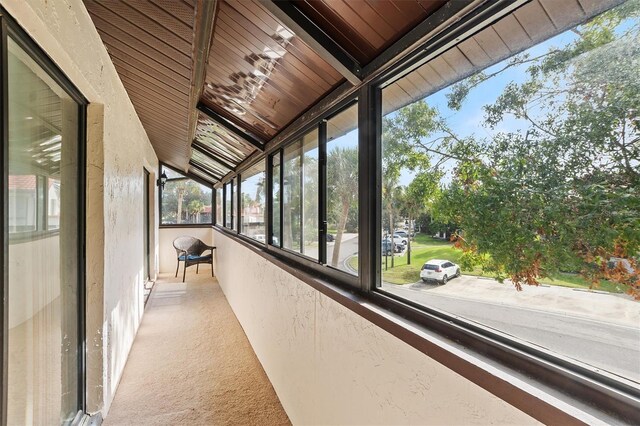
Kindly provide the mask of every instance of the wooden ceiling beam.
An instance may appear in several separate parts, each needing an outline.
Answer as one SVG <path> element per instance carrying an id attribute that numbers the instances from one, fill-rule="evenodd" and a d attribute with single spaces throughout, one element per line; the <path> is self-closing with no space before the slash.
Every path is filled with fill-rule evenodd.
<path id="1" fill-rule="evenodd" d="M 197 109 L 199 110 L 220 125 L 235 134 L 261 151 L 264 151 L 265 142 L 262 141 L 250 135 L 242 129 L 231 122 L 206 105 L 201 102 L 197 104 Z"/>
<path id="2" fill-rule="evenodd" d="M 333 39 L 320 28 L 316 24 L 291 2 L 285 1 L 259 0 L 264 7 L 294 33 L 298 37 L 303 41 L 323 59 L 348 80 L 352 85 L 359 85 L 362 81 L 361 75 L 362 67 L 360 63 L 355 59 Z"/>

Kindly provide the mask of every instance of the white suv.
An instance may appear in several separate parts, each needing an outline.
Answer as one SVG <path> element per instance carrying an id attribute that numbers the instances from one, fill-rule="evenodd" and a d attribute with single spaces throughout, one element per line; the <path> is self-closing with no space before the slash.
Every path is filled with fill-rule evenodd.
<path id="1" fill-rule="evenodd" d="M 423 282 L 426 282 L 430 280 L 438 281 L 445 285 L 450 278 L 461 276 L 460 275 L 460 269 L 458 265 L 446 260 L 433 259 L 426 262 L 422 267 L 420 272 L 420 276 Z"/>
<path id="2" fill-rule="evenodd" d="M 396 232 L 396 233 L 393 234 L 393 238 L 394 242 L 396 245 L 400 244 L 404 246 L 407 246 L 407 242 L 408 238 Z"/>

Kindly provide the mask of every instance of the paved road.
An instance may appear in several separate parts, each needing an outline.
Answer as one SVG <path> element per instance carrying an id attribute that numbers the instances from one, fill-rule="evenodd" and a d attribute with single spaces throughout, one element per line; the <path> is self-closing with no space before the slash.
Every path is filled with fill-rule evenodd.
<path id="1" fill-rule="evenodd" d="M 587 363 L 593 366 L 622 376 L 640 383 L 640 327 L 630 327 L 572 315 L 547 312 L 520 306 L 506 306 L 502 304 L 460 298 L 450 295 L 439 295 L 429 291 L 429 285 L 421 289 L 387 284 L 382 287 L 388 291 L 416 302 L 473 320 L 561 354 Z"/>
<path id="2" fill-rule="evenodd" d="M 357 271 L 353 271 L 351 267 L 347 264 L 348 259 L 357 254 L 358 250 L 358 234 L 350 234 L 348 233 L 343 235 L 343 239 L 341 243 L 339 258 L 338 263 L 338 268 L 344 270 L 357 273 Z M 327 243 L 327 259 L 329 263 L 331 262 L 335 243 Z"/>

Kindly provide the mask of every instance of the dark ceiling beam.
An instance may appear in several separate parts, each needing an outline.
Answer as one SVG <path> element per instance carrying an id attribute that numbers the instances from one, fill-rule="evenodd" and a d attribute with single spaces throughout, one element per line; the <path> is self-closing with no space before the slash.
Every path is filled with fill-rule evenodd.
<path id="1" fill-rule="evenodd" d="M 228 164 L 228 163 L 220 159 L 218 155 L 214 152 L 208 148 L 202 145 L 196 140 L 192 144 L 192 148 L 219 164 L 224 167 L 232 171 L 236 171 L 236 166 Z"/>
<path id="2" fill-rule="evenodd" d="M 190 160 L 189 163 L 190 167 L 193 167 L 201 172 L 214 178 L 215 180 L 220 181 L 222 177 L 209 170 L 203 165 L 193 160 Z"/>
<path id="3" fill-rule="evenodd" d="M 320 28 L 292 2 L 284 1 L 260 0 L 260 3 L 271 13 L 287 27 L 292 31 L 324 60 L 328 63 L 354 85 L 359 85 L 362 81 L 361 75 L 362 69 L 361 64 L 356 60 L 340 45 Z"/>
<path id="4" fill-rule="evenodd" d="M 223 151 L 223 148 L 217 148 L 211 147 L 196 137 L 192 142 L 192 144 L 197 144 L 206 149 L 218 158 L 229 164 L 240 164 L 245 158 L 237 159 L 231 157 L 228 153 Z M 258 151 L 253 151 L 256 152 Z"/>
<path id="5" fill-rule="evenodd" d="M 197 0 L 195 7 L 194 32 L 194 40 L 191 53 L 193 60 L 192 72 L 190 81 L 189 102 L 190 109 L 189 124 L 189 136 L 192 141 L 196 131 L 198 114 L 196 107 L 204 89 L 204 84 L 207 64 L 215 26 L 216 12 L 219 5 L 217 0 Z"/>
<path id="6" fill-rule="evenodd" d="M 242 129 L 201 102 L 197 103 L 197 109 L 222 126 L 250 144 L 261 151 L 264 151 L 265 142 L 262 141 L 250 135 Z"/>

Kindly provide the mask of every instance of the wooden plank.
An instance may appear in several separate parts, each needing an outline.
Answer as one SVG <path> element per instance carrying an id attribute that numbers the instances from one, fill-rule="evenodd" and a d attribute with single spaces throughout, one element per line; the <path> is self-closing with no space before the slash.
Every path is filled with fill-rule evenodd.
<path id="1" fill-rule="evenodd" d="M 544 9 L 538 1 L 532 1 L 513 12 L 515 17 L 527 33 L 530 39 L 538 41 L 546 39 L 555 34 L 556 28 Z"/>
<path id="2" fill-rule="evenodd" d="M 114 47 L 121 51 L 126 53 L 132 57 L 136 57 L 139 61 L 144 63 L 151 67 L 156 68 L 160 67 L 164 68 L 168 71 L 181 76 L 185 78 L 189 78 L 190 72 L 190 64 L 186 66 L 177 62 L 150 48 L 144 44 L 132 42 L 130 37 L 126 37 L 122 38 L 113 36 L 108 32 L 108 27 L 100 28 L 100 34 L 104 44 L 110 47 Z M 122 41 L 127 39 L 127 42 Z"/>
<path id="3" fill-rule="evenodd" d="M 168 93 L 172 98 L 188 100 L 188 94 L 184 92 L 172 85 L 167 84 L 165 81 L 155 78 L 148 73 L 138 69 L 127 63 L 115 57 L 111 57 L 112 61 L 118 70 L 118 74 L 123 74 L 130 77 L 134 77 L 138 79 L 143 80 L 162 91 Z"/>
<path id="4" fill-rule="evenodd" d="M 500 60 L 509 56 L 511 51 L 498 35 L 493 27 L 487 27 L 479 33 L 473 36 L 473 38 L 488 56 L 494 61 Z"/>
<path id="5" fill-rule="evenodd" d="M 458 74 L 467 74 L 474 70 L 474 66 L 459 49 L 458 47 L 454 47 L 443 54 L 442 57 Z"/>
<path id="6" fill-rule="evenodd" d="M 508 47 L 512 53 L 518 52 L 528 47 L 531 43 L 531 39 L 517 19 L 512 15 L 507 15 L 499 21 L 494 24 L 493 27 L 499 36 Z"/>
<path id="7" fill-rule="evenodd" d="M 458 45 L 459 50 L 463 53 L 466 58 L 472 63 L 474 67 L 478 68 L 482 68 L 491 62 L 491 59 L 474 38 L 469 38 Z"/>
<path id="8" fill-rule="evenodd" d="M 558 29 L 565 29 L 578 23 L 584 20 L 586 17 L 582 8 L 577 0 L 565 0 L 561 1 L 553 0 L 539 0 L 542 6 Z"/>
<path id="9" fill-rule="evenodd" d="M 188 79 L 159 64 L 155 64 L 149 60 L 140 60 L 139 58 L 132 55 L 119 49 L 115 46 L 111 45 L 106 45 L 108 51 L 110 56 L 115 56 L 124 62 L 129 63 L 136 68 L 146 70 L 156 78 L 164 80 L 169 84 L 182 86 L 183 89 L 188 89 Z"/>
<path id="10" fill-rule="evenodd" d="M 86 0 L 85 4 L 92 14 L 99 15 L 109 22 L 112 22 L 124 31 L 134 34 L 139 34 L 140 30 L 146 32 L 154 37 L 159 42 L 172 47 L 180 52 L 190 52 L 191 44 L 191 40 L 185 40 L 173 33 L 169 30 L 123 2 L 116 1 L 105 3 L 94 0 Z"/>
<path id="11" fill-rule="evenodd" d="M 178 19 L 187 26 L 192 28 L 195 24 L 194 15 L 195 17 L 195 4 L 188 5 L 187 3 L 179 1 L 154 0 L 150 0 L 153 4 L 170 14 L 177 19 Z"/>
<path id="12" fill-rule="evenodd" d="M 120 2 L 126 4 L 129 8 L 128 10 L 123 8 L 124 16 L 134 16 L 138 19 L 138 13 L 157 25 L 191 45 L 193 44 L 193 23 L 186 24 L 156 5 L 149 1 L 131 0 L 120 0 Z"/>
<path id="13" fill-rule="evenodd" d="M 107 20 L 109 16 L 92 15 L 92 20 L 101 34 L 106 33 L 115 38 L 139 50 L 144 49 L 151 56 L 157 56 L 161 55 L 172 60 L 181 65 L 190 68 L 191 64 L 191 60 L 189 52 L 181 52 L 163 43 L 159 43 L 157 39 L 147 33 L 129 25 L 123 27 L 116 25 L 117 19 L 113 21 Z M 110 13 L 106 11 L 105 15 Z"/>

